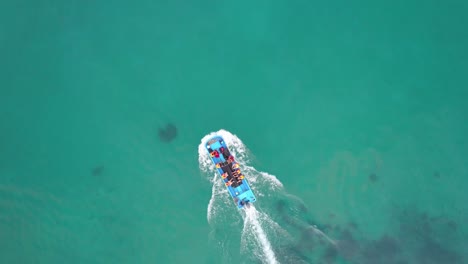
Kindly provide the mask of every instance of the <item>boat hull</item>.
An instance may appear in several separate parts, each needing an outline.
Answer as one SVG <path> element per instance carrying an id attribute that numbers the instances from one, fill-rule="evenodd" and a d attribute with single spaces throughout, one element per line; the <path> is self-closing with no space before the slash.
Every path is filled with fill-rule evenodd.
<path id="1" fill-rule="evenodd" d="M 251 189 L 250 186 L 245 177 L 240 170 L 239 165 L 230 152 L 224 140 L 221 136 L 215 136 L 206 141 L 205 146 L 223 182 L 227 188 L 234 202 L 239 209 L 243 208 L 256 201 L 256 198 Z"/>

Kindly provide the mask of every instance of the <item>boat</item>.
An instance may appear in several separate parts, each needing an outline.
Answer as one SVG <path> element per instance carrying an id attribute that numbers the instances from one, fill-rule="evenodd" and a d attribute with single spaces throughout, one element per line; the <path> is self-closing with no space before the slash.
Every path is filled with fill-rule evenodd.
<path id="1" fill-rule="evenodd" d="M 239 209 L 250 206 L 250 204 L 255 202 L 256 198 L 245 177 L 241 171 L 239 163 L 234 158 L 230 152 L 224 140 L 221 136 L 215 136 L 206 141 L 206 148 L 223 182 L 227 188 L 234 202 Z"/>

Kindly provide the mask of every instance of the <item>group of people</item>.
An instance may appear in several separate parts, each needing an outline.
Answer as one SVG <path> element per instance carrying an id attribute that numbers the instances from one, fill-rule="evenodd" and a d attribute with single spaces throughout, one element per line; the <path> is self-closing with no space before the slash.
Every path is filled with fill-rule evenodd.
<path id="1" fill-rule="evenodd" d="M 232 176 L 231 180 L 230 178 L 226 184 L 228 186 L 232 185 L 234 183 L 240 184 L 242 180 L 245 177 L 241 174 L 238 164 L 233 164 L 231 168 L 233 178 Z"/>

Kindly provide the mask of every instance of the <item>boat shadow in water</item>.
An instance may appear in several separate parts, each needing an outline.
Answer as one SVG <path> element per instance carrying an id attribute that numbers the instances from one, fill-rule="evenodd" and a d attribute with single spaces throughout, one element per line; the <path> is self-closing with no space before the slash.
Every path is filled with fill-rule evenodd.
<path id="1" fill-rule="evenodd" d="M 431 216 L 427 213 L 421 211 L 414 207 L 397 209 L 392 216 L 390 227 L 377 238 L 371 239 L 354 223 L 349 223 L 341 226 L 326 224 L 319 228 L 309 217 L 306 209 L 299 206 L 292 206 L 290 202 L 285 200 L 279 200 L 275 206 L 278 220 L 293 233 L 297 235 L 294 243 L 277 250 L 280 254 L 286 255 L 290 258 L 299 259 L 303 262 L 290 262 L 294 263 L 334 263 L 391 264 L 407 264 L 411 263 L 422 264 L 465 263 L 467 252 L 462 251 L 464 244 L 455 221 L 444 216 Z"/>

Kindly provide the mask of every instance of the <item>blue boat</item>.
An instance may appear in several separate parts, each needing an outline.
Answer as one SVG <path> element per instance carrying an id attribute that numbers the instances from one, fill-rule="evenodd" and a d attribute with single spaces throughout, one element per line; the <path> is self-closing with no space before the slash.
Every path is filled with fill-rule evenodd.
<path id="1" fill-rule="evenodd" d="M 212 160 L 216 167 L 216 168 L 235 203 L 238 207 L 240 209 L 256 201 L 256 199 L 244 175 L 241 173 L 238 162 L 235 161 L 228 148 L 225 142 L 221 136 L 214 136 L 207 141 L 206 146 Z"/>

